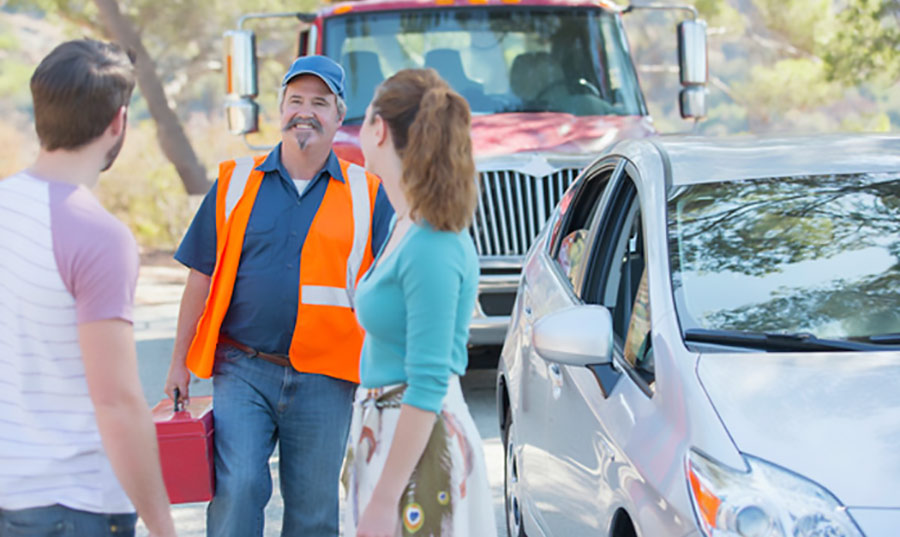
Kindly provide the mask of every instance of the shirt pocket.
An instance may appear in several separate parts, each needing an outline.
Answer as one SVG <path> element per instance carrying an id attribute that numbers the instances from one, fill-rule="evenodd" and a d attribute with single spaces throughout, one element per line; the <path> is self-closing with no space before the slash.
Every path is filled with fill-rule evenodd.
<path id="1" fill-rule="evenodd" d="M 254 207 L 248 222 L 245 235 L 257 235 L 270 234 L 275 228 L 278 220 L 284 211 L 280 210 L 267 210 L 262 207 Z"/>

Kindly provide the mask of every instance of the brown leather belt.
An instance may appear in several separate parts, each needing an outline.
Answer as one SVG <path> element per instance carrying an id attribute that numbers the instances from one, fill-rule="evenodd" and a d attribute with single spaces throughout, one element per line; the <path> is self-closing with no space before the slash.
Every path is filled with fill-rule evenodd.
<path id="1" fill-rule="evenodd" d="M 257 357 L 274 364 L 286 367 L 292 367 L 289 356 L 280 354 L 264 353 L 236 341 L 224 335 L 220 335 L 218 342 L 229 345 L 237 349 L 250 355 L 250 357 Z"/>

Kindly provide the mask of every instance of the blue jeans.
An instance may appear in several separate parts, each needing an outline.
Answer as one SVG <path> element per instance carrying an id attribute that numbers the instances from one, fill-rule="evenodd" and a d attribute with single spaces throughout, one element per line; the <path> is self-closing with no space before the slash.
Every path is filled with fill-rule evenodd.
<path id="1" fill-rule="evenodd" d="M 0 510 L 0 537 L 131 537 L 135 536 L 136 513 L 112 514 L 94 513 L 76 510 L 59 505 L 16 510 Z"/>
<path id="2" fill-rule="evenodd" d="M 207 536 L 212 537 L 262 537 L 264 524 L 264 509 L 271 495 L 272 483 L 268 462 L 277 442 L 279 446 L 281 492 L 284 502 L 282 536 L 319 537 L 337 537 L 339 532 L 339 480 L 351 415 L 356 384 L 322 375 L 304 373 L 256 358 L 228 345 L 220 344 L 217 350 L 213 378 L 216 490 L 207 512 Z"/>

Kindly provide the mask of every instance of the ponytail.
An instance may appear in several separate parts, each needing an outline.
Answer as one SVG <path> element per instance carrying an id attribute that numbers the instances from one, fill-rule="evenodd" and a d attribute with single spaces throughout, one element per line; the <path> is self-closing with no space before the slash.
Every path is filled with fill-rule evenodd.
<path id="1" fill-rule="evenodd" d="M 469 226 L 477 204 L 478 188 L 470 131 L 471 116 L 468 103 L 457 93 L 432 69 L 400 71 L 381 85 L 372 106 L 387 122 L 403 165 L 402 187 L 410 205 L 410 216 L 415 220 L 423 219 L 435 229 L 458 232 Z"/>

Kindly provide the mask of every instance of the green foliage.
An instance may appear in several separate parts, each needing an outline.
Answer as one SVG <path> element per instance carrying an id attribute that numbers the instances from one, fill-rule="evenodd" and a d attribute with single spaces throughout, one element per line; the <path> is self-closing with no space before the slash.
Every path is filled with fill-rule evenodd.
<path id="1" fill-rule="evenodd" d="M 18 40 L 9 27 L 9 24 L 5 23 L 0 23 L 0 54 L 11 51 L 16 51 L 21 47 Z"/>
<path id="2" fill-rule="evenodd" d="M 743 33 L 745 29 L 745 24 L 742 16 L 739 11 L 722 0 L 697 0 L 694 4 L 700 14 L 707 22 L 710 27 L 717 28 L 729 33 Z"/>
<path id="3" fill-rule="evenodd" d="M 866 81 L 872 81 L 880 85 L 895 84 L 900 76 L 900 0 L 850 0 L 846 8 L 839 14 L 840 28 L 835 37 L 826 48 L 824 56 L 828 66 L 828 74 L 831 79 L 847 84 L 855 84 Z"/>
<path id="4" fill-rule="evenodd" d="M 150 55 L 156 63 L 157 71 L 171 102 L 183 120 L 194 110 L 221 110 L 223 95 L 221 65 L 222 55 L 222 32 L 235 27 L 238 19 L 247 13 L 309 11 L 314 10 L 318 3 L 313 0 L 207 0 L 200 2 L 189 0 L 118 0 L 121 12 L 131 19 Z M 280 19 L 272 21 L 251 21 L 245 26 L 259 31 L 259 43 L 262 65 L 260 72 L 260 88 L 264 91 L 270 86 L 274 88 L 277 81 L 266 77 L 270 69 L 284 71 L 285 65 L 296 53 L 296 39 L 299 23 L 294 19 Z M 77 35 L 87 34 L 102 38 L 109 38 L 100 22 L 94 0 L 9 0 L 9 7 L 41 11 L 50 19 L 66 25 Z M 277 60 L 277 68 L 266 67 L 273 57 Z"/>
<path id="5" fill-rule="evenodd" d="M 178 242 L 192 215 L 192 206 L 171 163 L 160 157 L 154 140 L 155 127 L 151 120 L 130 126 L 122 153 L 110 171 L 102 175 L 95 192 L 105 207 L 129 226 L 142 246 L 153 248 L 172 248 Z"/>
<path id="6" fill-rule="evenodd" d="M 738 0 L 699 0 L 694 4 L 709 24 L 709 117 L 698 125 L 696 132 L 713 135 L 747 132 L 761 133 L 775 131 L 830 132 L 838 130 L 895 131 L 900 123 L 900 67 L 898 61 L 900 42 L 896 35 L 900 13 L 900 0 L 848 0 L 847 5 L 829 0 L 753 0 L 749 3 Z M 668 14 L 644 15 L 637 11 L 626 16 L 625 23 L 648 105 L 658 128 L 664 132 L 691 131 L 691 125 L 679 118 L 677 100 L 679 89 L 674 36 L 668 33 L 678 18 Z"/>
<path id="7" fill-rule="evenodd" d="M 4 104 L 8 105 L 12 104 L 15 108 L 24 108 L 30 106 L 29 81 L 34 68 L 30 66 L 11 58 L 0 58 L 0 73 L 4 73 L 0 79 L 0 93 L 7 102 Z"/>
<path id="8" fill-rule="evenodd" d="M 785 45 L 807 54 L 814 54 L 821 44 L 828 40 L 833 33 L 834 25 L 834 16 L 831 10 L 831 0 L 752 0 L 763 21 L 765 30 L 772 32 L 781 36 Z"/>
<path id="9" fill-rule="evenodd" d="M 0 94 L 3 98 L 7 107 L 22 108 L 30 105 L 30 95 L 28 89 L 28 84 L 33 68 L 22 61 L 17 53 L 21 46 L 16 36 L 10 29 L 8 24 L 0 23 L 0 72 L 2 76 L 0 80 Z"/>
<path id="10" fill-rule="evenodd" d="M 103 35 L 103 30 L 98 21 L 98 14 L 95 6 L 91 0 L 8 0 L 9 8 L 36 11 L 45 15 L 48 21 L 64 26 L 68 25 L 73 37 L 80 35 L 73 30 L 81 30 L 81 34 L 87 33 L 97 35 Z"/>
<path id="11" fill-rule="evenodd" d="M 842 130 L 848 131 L 865 132 L 889 132 L 893 126 L 890 117 L 885 113 L 877 113 L 870 116 L 859 116 L 845 119 L 841 125 Z"/>
<path id="12" fill-rule="evenodd" d="M 826 81 L 822 62 L 806 59 L 784 59 L 771 66 L 754 66 L 751 70 L 749 80 L 738 87 L 737 92 L 747 101 L 755 103 L 758 112 L 772 115 L 784 113 L 792 109 L 808 110 L 839 98 L 841 93 Z"/>

